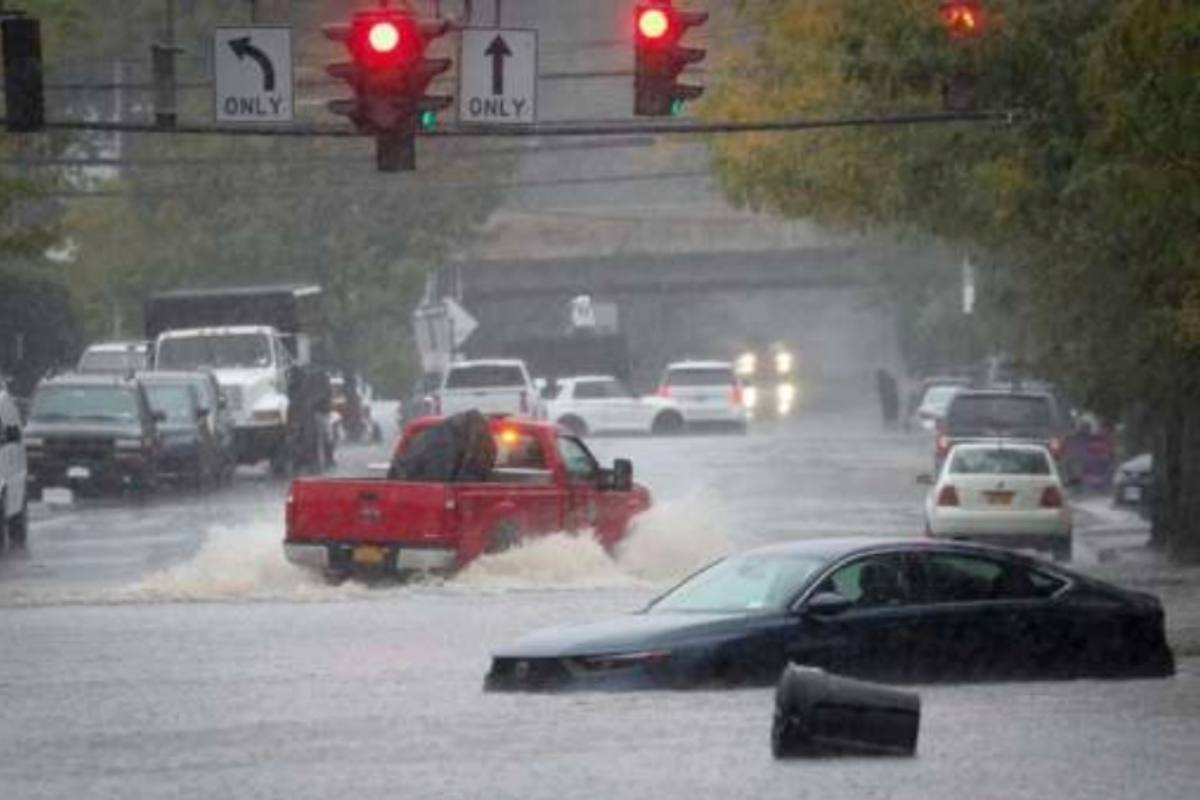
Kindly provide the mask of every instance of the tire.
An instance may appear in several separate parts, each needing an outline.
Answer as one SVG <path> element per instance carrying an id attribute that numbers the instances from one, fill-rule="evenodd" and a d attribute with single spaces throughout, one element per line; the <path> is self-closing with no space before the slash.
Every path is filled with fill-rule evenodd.
<path id="1" fill-rule="evenodd" d="M 674 435 L 682 432 L 684 427 L 684 419 L 679 413 L 672 411 L 665 411 L 659 413 L 654 419 L 651 428 L 652 435 Z"/>
<path id="2" fill-rule="evenodd" d="M 806 748 L 803 744 L 803 736 L 794 720 L 778 709 L 774 713 L 771 730 L 771 749 L 773 757 L 777 759 L 791 758 L 806 752 Z"/>
<path id="3" fill-rule="evenodd" d="M 558 420 L 558 424 L 568 430 L 576 436 L 581 437 L 588 435 L 588 427 L 585 421 L 580 417 L 573 415 L 568 415 Z"/>
<path id="4" fill-rule="evenodd" d="M 513 520 L 505 520 L 495 524 L 488 533 L 484 553 L 489 554 L 496 554 L 505 552 L 518 544 L 521 538 L 519 524 Z"/>

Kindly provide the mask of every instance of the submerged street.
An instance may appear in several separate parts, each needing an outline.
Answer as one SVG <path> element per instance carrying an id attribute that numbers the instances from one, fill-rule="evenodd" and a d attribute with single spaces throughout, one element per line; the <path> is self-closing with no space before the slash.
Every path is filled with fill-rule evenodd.
<path id="1" fill-rule="evenodd" d="M 1004 797 L 1190 797 L 1200 773 L 1191 753 L 1200 737 L 1200 669 L 1196 602 L 1186 580 L 1129 549 L 1144 540 L 1134 516 L 1107 510 L 1104 497 L 1084 501 L 1076 566 L 1162 596 L 1179 670 L 1172 680 L 921 686 L 924 714 L 917 758 L 786 763 L 772 761 L 768 746 L 772 690 L 486 696 L 480 689 L 491 649 L 545 624 L 592 620 L 637 609 L 671 582 L 723 552 L 768 541 L 820 535 L 919 533 L 922 491 L 914 477 L 928 468 L 930 442 L 924 435 L 884 432 L 869 405 L 858 412 L 817 412 L 788 423 L 756 425 L 749 434 L 592 440 L 602 461 L 629 455 L 657 502 L 613 563 L 594 542 L 558 535 L 479 562 L 451 580 L 332 585 L 285 562 L 280 549 L 285 484 L 244 470 L 230 489 L 207 496 L 165 493 L 140 508 L 104 500 L 35 509 L 29 559 L 5 561 L 0 570 L 0 705 L 0 775 L 6 798 L 243 796 L 290 798 L 389 795 L 416 797 Z M 339 473 L 361 474 L 386 456 L 386 447 L 350 446 L 339 451 Z"/>

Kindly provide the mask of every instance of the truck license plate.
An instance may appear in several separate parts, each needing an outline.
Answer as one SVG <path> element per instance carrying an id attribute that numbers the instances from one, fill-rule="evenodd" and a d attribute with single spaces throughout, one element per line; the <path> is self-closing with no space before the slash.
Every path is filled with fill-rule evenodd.
<path id="1" fill-rule="evenodd" d="M 361 566 L 376 566 L 383 563 L 385 559 L 386 553 L 384 548 L 373 546 L 359 546 L 354 548 L 352 556 L 354 563 Z"/>

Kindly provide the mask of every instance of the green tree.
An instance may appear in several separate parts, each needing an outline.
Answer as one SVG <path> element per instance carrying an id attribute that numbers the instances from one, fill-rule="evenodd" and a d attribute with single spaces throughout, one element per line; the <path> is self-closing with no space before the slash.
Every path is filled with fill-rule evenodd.
<path id="1" fill-rule="evenodd" d="M 758 34 L 729 47 L 706 112 L 713 117 L 756 118 L 938 109 L 944 78 L 959 68 L 976 73 L 975 97 L 979 107 L 1020 111 L 1014 124 L 869 129 L 796 136 L 766 135 L 723 140 L 714 144 L 716 168 L 728 195 L 737 202 L 852 228 L 921 232 L 974 253 L 1000 288 L 981 297 L 985 312 L 995 322 L 1012 311 L 1005 347 L 1033 355 L 1097 409 L 1114 413 L 1136 402 L 1148 406 L 1160 432 L 1158 451 L 1164 479 L 1158 534 L 1176 557 L 1200 558 L 1200 412 L 1199 313 L 1200 152 L 1200 8 L 1187 0 L 984 0 L 989 22 L 979 40 L 951 41 L 940 28 L 934 3 L 915 0 L 776 0 L 735 4 L 737 31 L 758 30 Z"/>

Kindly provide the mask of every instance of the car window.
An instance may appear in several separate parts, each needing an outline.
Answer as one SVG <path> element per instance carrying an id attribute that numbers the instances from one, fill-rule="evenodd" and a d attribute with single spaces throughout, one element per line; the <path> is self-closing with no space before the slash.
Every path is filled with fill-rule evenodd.
<path id="1" fill-rule="evenodd" d="M 852 601 L 859 607 L 874 607 L 900 605 L 910 602 L 912 595 L 909 576 L 904 556 L 900 554 L 881 554 L 860 559 L 836 570 L 817 587 L 816 593 L 835 592 Z"/>
<path id="2" fill-rule="evenodd" d="M 687 611 L 692 612 L 711 612 L 759 610 L 783 610 L 822 565 L 821 559 L 806 555 L 748 554 L 725 559 L 696 574 L 653 603 L 649 610 L 653 612 Z"/>
<path id="3" fill-rule="evenodd" d="M 200 368 L 250 368 L 270 366 L 272 351 L 270 338 L 262 334 L 246 333 L 239 334 L 205 335 L 173 337 L 160 341 L 156 358 L 156 368 L 166 370 L 194 370 Z"/>
<path id="4" fill-rule="evenodd" d="M 952 399 L 947 412 L 947 425 L 950 433 L 961 430 L 1025 433 L 1038 433 L 1051 432 L 1055 423 L 1050 399 L 1044 396 L 1014 395 L 981 395 L 959 394 Z"/>
<path id="5" fill-rule="evenodd" d="M 526 382 L 524 372 L 519 365 L 468 365 L 452 367 L 446 377 L 445 389 L 463 389 L 501 387 L 526 387 Z"/>
<path id="6" fill-rule="evenodd" d="M 1029 599 L 1050 597 L 1063 587 L 1064 581 L 1058 577 L 1014 563 L 971 555 L 943 553 L 925 553 L 918 560 L 923 578 L 922 600 L 931 603 L 975 602 L 1000 599 Z"/>
<path id="7" fill-rule="evenodd" d="M 132 350 L 128 351 L 110 350 L 88 350 L 81 358 L 77 368 L 81 372 L 123 372 L 129 370 L 140 370 L 145 368 L 146 362 L 146 355 L 145 351 Z"/>
<path id="8" fill-rule="evenodd" d="M 1046 454 L 1040 451 L 1019 449 L 1003 449 L 955 448 L 948 471 L 952 474 L 971 475 L 983 474 L 1047 476 L 1051 474 L 1051 466 Z"/>
<path id="9" fill-rule="evenodd" d="M 598 473 L 598 465 L 588 450 L 581 444 L 572 438 L 560 436 L 557 443 L 557 449 L 560 457 L 563 461 L 569 477 L 576 480 L 594 481 Z"/>
<path id="10" fill-rule="evenodd" d="M 581 400 L 602 399 L 608 396 L 604 382 L 598 381 L 581 381 L 576 383 L 575 390 L 575 398 Z"/>
<path id="11" fill-rule="evenodd" d="M 521 432 L 505 430 L 496 435 L 497 452 L 494 468 L 525 469 L 547 469 L 546 458 L 541 441 L 535 436 Z"/>
<path id="12" fill-rule="evenodd" d="M 718 386 L 725 387 L 735 384 L 735 378 L 733 370 L 728 367 L 698 367 L 692 368 L 673 368 L 668 371 L 664 382 L 669 386 L 687 387 Z"/>
<path id="13" fill-rule="evenodd" d="M 944 410 L 955 395 L 962 391 L 962 387 L 954 385 L 935 385 L 927 388 L 923 395 L 920 404 L 923 407 L 933 410 Z"/>
<path id="14" fill-rule="evenodd" d="M 632 398 L 632 393 L 624 384 L 617 380 L 609 380 L 604 382 L 604 387 L 607 397 L 613 399 Z"/>

